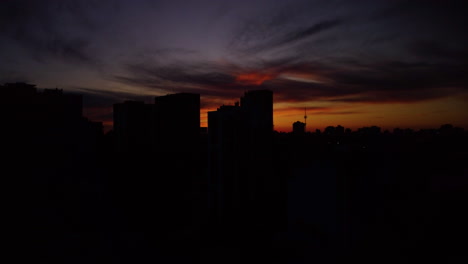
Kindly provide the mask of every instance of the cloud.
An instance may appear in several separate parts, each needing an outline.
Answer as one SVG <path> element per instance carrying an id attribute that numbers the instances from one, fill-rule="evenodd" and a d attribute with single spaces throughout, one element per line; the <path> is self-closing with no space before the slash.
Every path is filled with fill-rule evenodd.
<path id="1" fill-rule="evenodd" d="M 296 102 L 314 101 L 383 103 L 396 102 L 414 102 L 439 98 L 457 94 L 468 89 L 468 77 L 465 73 L 468 65 L 460 62 L 452 63 L 410 63 L 399 61 L 387 61 L 372 63 L 363 63 L 350 61 L 345 64 L 333 64 L 323 65 L 319 63 L 306 63 L 293 65 L 289 68 L 285 67 L 283 74 L 292 73 L 315 76 L 323 79 L 325 81 L 305 80 L 301 81 L 282 78 L 267 81 L 264 85 L 275 92 L 275 96 L 279 101 Z"/>
<path id="2" fill-rule="evenodd" d="M 435 99 L 457 94 L 468 89 L 468 77 L 465 73 L 468 66 L 462 62 L 454 61 L 443 63 L 412 63 L 401 61 L 394 61 L 362 62 L 354 60 L 345 60 L 331 61 L 327 63 L 310 61 L 297 62 L 293 60 L 284 59 L 282 64 L 275 61 L 261 61 L 255 64 L 255 68 L 229 64 L 221 64 L 214 62 L 193 62 L 167 65 L 153 64 L 129 64 L 125 66 L 126 71 L 124 75 L 113 76 L 115 81 L 127 84 L 152 88 L 167 92 L 194 92 L 206 97 L 217 97 L 225 99 L 231 98 L 235 100 L 247 89 L 270 89 L 275 93 L 275 102 L 298 102 L 321 101 L 356 103 L 360 102 L 369 103 L 414 102 Z"/>
<path id="3" fill-rule="evenodd" d="M 183 83 L 205 86 L 222 85 L 229 84 L 234 82 L 234 77 L 231 75 L 215 69 L 210 65 L 204 64 L 193 65 L 197 68 L 193 68 L 188 65 L 174 65 L 164 66 L 138 65 L 135 64 L 126 66 L 129 73 L 136 75 L 146 76 L 154 79 L 152 81 Z"/>
<path id="4" fill-rule="evenodd" d="M 96 25 L 88 14 L 87 10 L 93 1 L 82 2 L 78 3 L 74 1 L 48 1 L 46 4 L 41 1 L 29 1 L 21 0 L 19 1 L 2 1 L 0 10 L 0 29 L 2 41 L 7 41 L 12 42 L 21 47 L 23 47 L 27 54 L 33 59 L 40 62 L 46 62 L 52 58 L 73 64 L 96 65 L 99 61 L 91 52 L 91 34 L 94 30 Z"/>
<path id="5" fill-rule="evenodd" d="M 111 76 L 114 81 L 132 85 L 146 87 L 156 89 L 165 92 L 184 92 L 199 93 L 205 96 L 215 96 L 223 98 L 227 98 L 238 97 L 239 91 L 243 91 L 248 85 L 239 84 L 236 80 L 236 76 L 239 69 L 233 65 L 223 65 L 213 62 L 201 61 L 203 62 L 195 62 L 175 63 L 168 65 L 162 65 L 156 62 L 152 63 L 129 63 L 124 66 L 125 74 Z"/>
<path id="6" fill-rule="evenodd" d="M 378 34 L 380 35 L 389 34 L 394 35 L 394 40 L 404 43 L 412 43 L 412 49 L 416 51 L 421 47 L 423 52 L 428 51 L 433 54 L 446 55 L 451 56 L 451 53 L 445 53 L 446 48 L 454 47 L 463 48 L 467 47 L 468 37 L 465 33 L 468 24 L 468 20 L 466 16 L 466 11 L 468 7 L 468 2 L 464 0 L 448 0 L 444 1 L 430 0 L 414 0 L 412 1 L 392 1 L 383 6 L 378 10 L 370 15 L 367 22 L 379 29 L 386 29 Z"/>
<path id="7" fill-rule="evenodd" d="M 290 107 L 276 108 L 274 110 L 274 115 L 281 118 L 286 118 L 290 117 L 301 118 L 304 116 L 305 110 L 308 116 L 329 115 L 349 115 L 366 113 L 366 112 L 354 110 L 352 105 L 335 105 L 337 104 L 329 106 L 321 107 L 314 106 L 304 107 L 298 107 L 294 106 Z"/>
<path id="8" fill-rule="evenodd" d="M 328 20 L 322 21 L 313 25 L 309 27 L 291 32 L 285 35 L 273 42 L 269 43 L 268 48 L 272 48 L 293 43 L 310 37 L 324 31 L 329 30 L 341 24 L 342 24 L 342 20 L 338 19 Z"/>
<path id="9" fill-rule="evenodd" d="M 120 103 L 128 100 L 139 101 L 148 101 L 149 98 L 153 99 L 145 95 L 141 95 L 132 93 L 109 91 L 103 91 L 95 88 L 89 87 L 71 87 L 72 90 L 79 93 L 83 95 L 83 113 L 89 120 L 103 122 L 104 128 L 105 131 L 109 131 L 112 127 L 113 119 L 113 104 Z"/>
<path id="10" fill-rule="evenodd" d="M 413 63 L 401 61 L 384 61 L 373 63 L 359 63 L 359 68 L 353 69 L 351 64 L 350 69 L 332 74 L 333 80 L 338 83 L 350 86 L 359 86 L 366 90 L 400 91 L 406 90 L 443 89 L 448 87 L 467 88 L 468 84 L 468 77 L 464 73 L 468 64 L 463 62 L 445 63 L 430 63 L 426 62 L 418 63 Z"/>
<path id="11" fill-rule="evenodd" d="M 155 20 L 148 14 L 166 5 L 161 2 L 145 13 L 147 6 L 139 2 L 128 6 L 122 1 L 21 1 L 2 1 L 0 11 L 0 40 L 12 41 L 25 49 L 29 55 L 39 61 L 45 61 L 51 58 L 84 67 L 105 63 L 110 66 L 96 74 L 118 85 L 135 89 L 134 93 L 83 90 L 91 96 L 90 108 L 127 99 L 136 99 L 160 93 L 191 92 L 202 94 L 204 108 L 215 107 L 226 101 L 234 102 L 248 89 L 266 88 L 274 91 L 276 102 L 308 102 L 317 101 L 353 103 L 382 103 L 403 102 L 408 103 L 441 98 L 466 91 L 468 84 L 468 65 L 467 34 L 462 33 L 466 24 L 460 1 L 427 1 L 381 3 L 369 5 L 339 1 L 337 5 L 305 1 L 301 6 L 293 4 L 288 8 L 267 8 L 261 15 L 257 14 L 247 19 L 230 9 L 225 19 L 234 18 L 239 25 L 232 35 L 223 27 L 221 37 L 227 37 L 227 54 L 210 53 L 208 57 L 194 43 L 218 50 L 211 42 L 226 43 L 214 38 L 203 41 L 196 39 L 191 43 L 182 42 L 179 37 L 194 28 L 188 27 L 183 31 L 165 32 L 164 23 L 171 20 Z M 103 21 L 109 22 L 103 36 L 97 28 L 104 25 Z M 146 87 L 145 94 L 138 95 L 138 87 Z M 159 46 L 159 35 L 162 41 L 176 39 Z M 343 114 L 354 111 L 334 111 Z M 124 40 L 129 42 L 121 43 L 114 40 Z M 119 37 L 115 32 L 125 32 Z M 104 50 L 103 43 L 109 44 Z"/>
<path id="12" fill-rule="evenodd" d="M 468 61 L 468 47 L 464 45 L 460 45 L 459 43 L 446 43 L 442 44 L 441 41 L 418 40 L 411 42 L 408 46 L 408 51 L 422 58 L 430 59 L 432 60 L 436 59 L 450 61 Z M 462 47 L 455 47 L 459 45 Z"/>
<path id="13" fill-rule="evenodd" d="M 414 0 L 410 1 L 400 0 L 398 1 L 393 1 L 376 12 L 371 17 L 371 19 L 376 20 L 400 18 L 410 18 L 415 17 L 419 20 L 423 19 L 426 20 L 432 20 L 441 17 L 456 19 L 464 18 L 467 5 L 466 0 L 448 0 L 444 1 L 432 0 Z M 450 21 L 437 21 L 444 23 L 450 23 Z"/>
<path id="14" fill-rule="evenodd" d="M 297 112 L 302 112 L 302 114 L 305 110 L 310 111 L 329 111 L 333 109 L 334 109 L 334 107 L 326 106 L 321 107 L 317 106 L 309 106 L 305 107 L 291 106 L 292 107 L 287 106 L 289 107 L 275 108 L 275 112 L 280 113 L 286 113 L 294 111 Z"/>
<path id="15" fill-rule="evenodd" d="M 323 20 L 306 27 L 299 24 L 294 25 L 293 28 L 285 28 L 277 21 L 259 27 L 248 25 L 243 31 L 239 32 L 237 36 L 234 36 L 233 40 L 230 45 L 230 47 L 244 54 L 253 54 L 261 52 L 267 52 L 276 49 L 290 46 L 312 37 L 325 31 L 328 31 L 344 23 L 342 19 L 334 18 L 336 19 L 331 19 Z"/>
<path id="16" fill-rule="evenodd" d="M 361 114 L 365 112 L 360 111 L 337 111 L 335 112 L 314 112 L 313 115 L 344 115 Z"/>
<path id="17" fill-rule="evenodd" d="M 127 100 L 140 101 L 147 101 L 150 96 L 129 92 L 115 91 L 111 91 L 107 90 L 105 91 L 90 87 L 70 87 L 75 92 L 81 93 L 84 97 L 83 101 L 84 107 L 90 107 L 90 108 L 103 106 L 107 106 L 111 105 L 115 103 L 119 103 Z"/>

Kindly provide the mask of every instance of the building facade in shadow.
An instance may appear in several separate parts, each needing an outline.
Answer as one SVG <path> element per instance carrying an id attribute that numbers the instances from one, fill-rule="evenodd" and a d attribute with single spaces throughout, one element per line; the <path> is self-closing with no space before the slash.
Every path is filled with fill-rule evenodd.
<path id="1" fill-rule="evenodd" d="M 12 150 L 21 148 L 32 149 L 39 149 L 40 145 L 43 152 L 51 151 L 56 148 L 71 150 L 90 151 L 94 151 L 97 143 L 103 132 L 102 123 L 96 122 L 92 122 L 83 117 L 83 100 L 82 95 L 65 93 L 60 89 L 45 89 L 38 91 L 35 85 L 24 83 L 8 83 L 0 87 L 0 98 L 1 116 L 5 126 L 2 132 L 7 140 L 8 145 L 12 147 Z"/>
<path id="2" fill-rule="evenodd" d="M 149 233 L 156 232 L 162 236 L 179 232 L 192 224 L 194 205 L 198 198 L 199 193 L 196 188 L 199 184 L 200 166 L 199 144 L 200 140 L 200 94 L 179 93 L 156 97 L 153 104 L 149 104 L 139 101 L 128 101 L 114 105 L 114 144 L 116 152 L 112 153 L 113 157 L 109 161 L 109 165 L 116 188 L 122 191 L 117 196 L 122 204 L 131 226 Z"/>
<path id="3" fill-rule="evenodd" d="M 115 148 L 118 151 L 139 151 L 150 148 L 151 141 L 152 127 L 151 125 L 153 117 L 154 106 L 145 103 L 141 101 L 126 101 L 122 103 L 114 104 L 113 109 L 113 122 L 114 126 Z"/>
<path id="4" fill-rule="evenodd" d="M 306 124 L 302 122 L 298 121 L 297 121 L 293 123 L 293 128 L 292 130 L 293 134 L 298 135 L 304 135 L 305 133 L 305 128 Z"/>
<path id="5" fill-rule="evenodd" d="M 146 104 L 141 101 L 127 101 L 123 103 L 114 104 L 114 122 L 115 146 L 118 151 L 129 151 L 133 150 L 166 153 L 194 152 L 199 141 L 200 127 L 200 94 L 178 93 L 156 97 L 153 104 Z"/>
<path id="6" fill-rule="evenodd" d="M 254 226 L 268 223 L 271 216 L 272 203 L 277 183 L 272 171 L 273 101 L 273 93 L 268 90 L 255 90 L 246 92 L 240 100 L 240 104 L 220 106 L 217 110 L 208 113 L 208 139 L 209 165 L 208 172 L 213 192 L 212 203 L 216 217 L 220 222 Z"/>
<path id="7" fill-rule="evenodd" d="M 156 150 L 163 152 L 170 152 L 174 153 L 187 152 L 191 153 L 197 150 L 200 134 L 200 95 L 191 93 L 177 93 L 156 97 L 154 101 L 154 138 L 153 143 Z"/>

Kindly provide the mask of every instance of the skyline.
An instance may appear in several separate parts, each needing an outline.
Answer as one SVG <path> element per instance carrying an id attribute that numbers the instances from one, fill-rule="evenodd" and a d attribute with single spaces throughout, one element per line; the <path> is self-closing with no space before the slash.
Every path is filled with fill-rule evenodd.
<path id="1" fill-rule="evenodd" d="M 112 117 L 112 105 L 127 100 L 142 100 L 148 103 L 156 96 L 180 92 L 201 93 L 201 126 L 206 126 L 207 113 L 224 104 L 232 104 L 247 90 L 267 88 L 274 92 L 274 128 L 279 131 L 291 131 L 293 121 L 303 121 L 304 108 L 307 107 L 307 131 L 338 125 L 354 129 L 374 125 L 387 129 L 400 128 L 435 128 L 448 122 L 468 129 L 468 63 L 468 37 L 463 33 L 468 23 L 463 11 L 466 1 L 362 1 L 350 3 L 343 1 L 280 1 L 274 5 L 271 1 L 242 1 L 234 3 L 222 3 L 218 1 L 131 1 L 2 1 L 0 15 L 0 56 L 5 63 L 0 66 L 0 82 L 27 82 L 36 84 L 38 88 L 60 88 L 67 92 L 84 93 L 85 115 L 93 121 L 102 121 L 109 128 Z"/>

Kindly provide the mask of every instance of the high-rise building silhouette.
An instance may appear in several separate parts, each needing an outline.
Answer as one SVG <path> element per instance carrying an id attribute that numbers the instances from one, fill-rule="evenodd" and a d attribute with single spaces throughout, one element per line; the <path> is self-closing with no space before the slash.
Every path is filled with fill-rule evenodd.
<path id="1" fill-rule="evenodd" d="M 179 93 L 156 97 L 153 104 L 146 104 L 140 101 L 127 101 L 123 103 L 114 104 L 114 127 L 116 143 L 116 148 L 123 151 L 133 149 L 152 151 L 163 153 L 173 152 L 171 153 L 189 152 L 193 151 L 199 141 L 200 129 L 200 94 Z"/>
<path id="2" fill-rule="evenodd" d="M 294 134 L 298 135 L 306 133 L 305 132 L 305 123 L 298 121 L 297 121 L 293 123 L 293 130 L 292 130 Z"/>
<path id="3" fill-rule="evenodd" d="M 241 108 L 237 105 L 224 105 L 218 108 L 217 111 L 208 112 L 208 130 L 209 176 L 211 185 L 213 189 L 213 198 L 212 202 L 216 215 L 220 218 L 235 214 L 235 210 L 241 206 L 243 196 L 245 197 L 246 190 L 241 190 L 246 185 L 241 185 L 241 175 L 243 175 L 246 169 L 245 158 L 243 151 L 246 147 L 245 136 L 245 122 Z"/>
<path id="4" fill-rule="evenodd" d="M 177 93 L 156 97 L 154 107 L 154 146 L 156 150 L 166 152 L 193 152 L 199 142 L 200 130 L 200 95 L 189 93 Z"/>
<path id="5" fill-rule="evenodd" d="M 120 151 L 149 149 L 151 145 L 151 138 L 153 107 L 141 101 L 126 101 L 123 103 L 114 104 L 113 109 L 114 133 L 116 150 Z"/>
<path id="6" fill-rule="evenodd" d="M 255 90 L 246 92 L 238 104 L 228 106 L 224 105 L 213 111 L 208 113 L 209 159 L 209 174 L 214 194 L 213 203 L 218 217 L 223 221 L 247 221 L 253 224 L 259 220 L 258 216 L 268 216 L 264 211 L 269 209 L 268 200 L 276 185 L 272 170 L 272 146 L 273 124 L 273 95 L 271 91 L 265 90 Z"/>
<path id="7" fill-rule="evenodd" d="M 26 146 L 32 146 L 47 145 L 50 151 L 55 147 L 86 150 L 88 151 L 95 146 L 96 141 L 102 132 L 102 123 L 92 122 L 83 117 L 83 99 L 82 95 L 68 93 L 64 93 L 62 89 L 45 89 L 41 91 L 37 90 L 35 85 L 24 83 L 8 83 L 1 87 L 0 96 L 0 116 L 6 125 L 2 132 L 5 133 L 10 140 L 9 144 L 14 144 Z"/>
<path id="8" fill-rule="evenodd" d="M 271 134 L 273 130 L 273 93 L 268 90 L 253 90 L 245 93 L 243 97 L 241 97 L 240 102 L 240 106 L 246 114 L 245 118 L 250 130 L 250 133 L 257 134 Z"/>
<path id="9" fill-rule="evenodd" d="M 6 108 L 4 113 L 6 118 L 12 121 L 18 121 L 20 125 L 26 125 L 32 129 L 39 128 L 44 125 L 51 126 L 61 126 L 78 122 L 83 118 L 82 113 L 83 108 L 82 103 L 82 96 L 75 94 L 66 94 L 60 89 L 45 89 L 41 92 L 37 91 L 35 85 L 23 83 L 8 83 L 3 86 L 1 93 L 2 96 L 1 105 Z"/>

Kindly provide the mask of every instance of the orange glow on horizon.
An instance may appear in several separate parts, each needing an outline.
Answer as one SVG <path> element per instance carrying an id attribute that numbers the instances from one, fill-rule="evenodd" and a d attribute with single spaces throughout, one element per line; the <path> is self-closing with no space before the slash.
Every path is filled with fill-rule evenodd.
<path id="1" fill-rule="evenodd" d="M 335 126 L 340 125 L 355 130 L 361 127 L 376 125 L 384 129 L 405 128 L 419 129 L 430 128 L 437 128 L 447 123 L 468 129 L 468 107 L 467 102 L 468 92 L 454 96 L 417 102 L 363 102 L 359 103 L 314 101 L 306 102 L 287 102 L 275 99 L 274 106 L 274 130 L 284 132 L 291 132 L 293 122 L 299 121 L 304 122 L 304 108 L 307 108 L 307 131 L 313 132 L 316 128 L 322 130 L 328 126 Z M 214 111 L 223 104 L 234 104 L 235 100 L 221 99 L 214 97 L 202 97 L 204 104 L 200 110 L 200 127 L 208 127 L 208 111 Z M 92 107 L 84 109 L 84 114 L 91 120 L 102 120 L 105 132 L 112 130 L 112 108 L 101 109 Z"/>
<path id="2" fill-rule="evenodd" d="M 458 127 L 468 128 L 468 110 L 466 99 L 462 96 L 453 96 L 439 99 L 410 103 L 351 103 L 339 105 L 334 104 L 319 106 L 310 106 L 307 110 L 307 123 L 306 130 L 312 132 L 316 129 L 322 130 L 328 126 L 335 126 L 339 125 L 355 130 L 362 127 L 375 125 L 381 127 L 382 131 L 386 129 L 391 131 L 395 128 L 409 128 L 417 130 L 422 129 L 437 128 L 444 124 L 448 123 Z M 276 106 L 274 110 L 274 127 L 275 131 L 288 132 L 292 131 L 292 124 L 296 121 L 304 122 L 304 108 L 293 105 L 286 104 L 284 105 Z"/>

